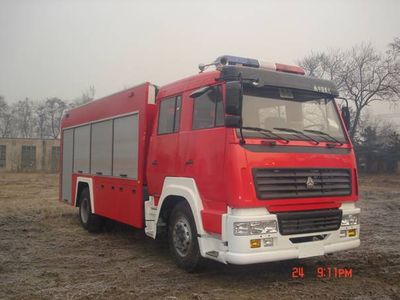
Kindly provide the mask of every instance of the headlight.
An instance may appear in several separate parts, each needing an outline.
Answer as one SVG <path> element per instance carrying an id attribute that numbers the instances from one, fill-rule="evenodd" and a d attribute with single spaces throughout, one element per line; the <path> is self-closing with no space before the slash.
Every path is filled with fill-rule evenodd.
<path id="1" fill-rule="evenodd" d="M 234 235 L 249 235 L 249 229 L 250 223 L 248 222 L 234 222 Z"/>
<path id="2" fill-rule="evenodd" d="M 350 214 L 346 215 L 343 215 L 342 217 L 341 226 L 345 226 L 358 225 L 359 223 L 359 214 Z"/>
<path id="3" fill-rule="evenodd" d="M 240 222 L 234 222 L 234 235 L 242 236 L 249 235 L 253 235 L 269 233 L 276 233 L 277 231 L 277 224 L 275 220 L 270 220 L 268 221 L 262 221 Z"/>

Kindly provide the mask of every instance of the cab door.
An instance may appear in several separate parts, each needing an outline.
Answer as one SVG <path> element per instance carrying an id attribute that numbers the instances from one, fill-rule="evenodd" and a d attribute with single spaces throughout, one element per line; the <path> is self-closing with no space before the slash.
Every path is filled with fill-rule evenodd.
<path id="1" fill-rule="evenodd" d="M 200 89 L 201 93 L 193 93 L 192 102 L 192 115 L 191 130 L 185 136 L 185 141 L 181 141 L 181 144 L 185 143 L 186 152 L 185 157 L 185 176 L 195 180 L 205 208 L 216 209 L 225 199 L 224 168 L 226 137 L 226 129 L 224 126 L 224 112 L 222 98 L 222 89 L 221 84 Z"/>
<path id="2" fill-rule="evenodd" d="M 175 96 L 161 99 L 159 103 L 157 127 L 150 139 L 150 146 L 147 170 L 148 170 L 148 185 L 150 194 L 158 196 L 161 194 L 163 183 L 166 176 L 177 176 L 177 157 L 179 141 L 179 130 L 181 107 L 182 100 L 180 96 Z"/>

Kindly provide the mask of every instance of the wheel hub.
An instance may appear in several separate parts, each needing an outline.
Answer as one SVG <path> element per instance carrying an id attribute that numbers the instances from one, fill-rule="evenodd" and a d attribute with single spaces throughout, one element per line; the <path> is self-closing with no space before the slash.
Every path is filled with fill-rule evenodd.
<path id="1" fill-rule="evenodd" d="M 185 218 L 180 218 L 176 223 L 173 229 L 173 243 L 176 250 L 180 256 L 185 256 L 188 254 L 192 241 L 192 236 L 189 223 Z"/>

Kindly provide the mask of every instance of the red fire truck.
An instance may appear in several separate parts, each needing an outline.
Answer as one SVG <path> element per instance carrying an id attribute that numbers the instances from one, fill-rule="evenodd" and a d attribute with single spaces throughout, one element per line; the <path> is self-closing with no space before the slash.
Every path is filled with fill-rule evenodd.
<path id="1" fill-rule="evenodd" d="M 62 162 L 60 200 L 78 208 L 82 226 L 90 232 L 99 231 L 106 217 L 144 230 L 153 239 L 167 235 L 171 252 L 179 266 L 190 271 L 199 267 L 204 259 L 212 259 L 223 263 L 248 264 L 322 255 L 359 246 L 359 209 L 354 205 L 358 198 L 357 173 L 353 148 L 346 129 L 349 125 L 349 111 L 347 106 L 339 107 L 334 100 L 339 96 L 333 82 L 305 76 L 301 67 L 263 62 L 255 59 L 223 55 L 210 65 L 200 65 L 200 73 L 159 88 L 148 82 L 70 110 L 64 116 L 62 122 Z M 204 70 L 214 64 L 213 70 Z"/>

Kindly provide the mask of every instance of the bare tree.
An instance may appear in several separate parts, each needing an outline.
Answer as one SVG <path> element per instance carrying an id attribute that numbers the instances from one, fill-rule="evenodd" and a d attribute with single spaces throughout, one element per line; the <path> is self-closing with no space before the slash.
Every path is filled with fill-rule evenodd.
<path id="1" fill-rule="evenodd" d="M 38 104 L 35 107 L 34 112 L 35 110 L 36 128 L 36 135 L 40 138 L 42 139 L 51 136 L 51 132 L 49 124 L 49 118 L 48 111 L 46 106 L 46 102 L 43 101 Z"/>
<path id="2" fill-rule="evenodd" d="M 45 103 L 45 110 L 46 110 L 49 121 L 51 132 L 51 136 L 54 138 L 58 138 L 60 131 L 60 125 L 61 119 L 66 108 L 67 108 L 67 104 L 62 100 L 58 98 L 49 98 Z"/>
<path id="3" fill-rule="evenodd" d="M 390 43 L 390 48 L 392 49 L 389 49 L 395 53 L 395 54 L 400 55 L 400 37 L 396 37 L 392 43 Z"/>
<path id="4" fill-rule="evenodd" d="M 363 110 L 373 102 L 393 101 L 394 102 L 399 101 L 400 97 L 399 64 L 399 57 L 391 53 L 381 54 L 370 44 L 361 44 L 348 51 L 332 50 L 326 53 L 312 53 L 298 63 L 306 70 L 308 75 L 331 80 L 335 82 L 342 96 L 350 100 L 354 107 L 354 114 L 350 135 L 353 139 L 357 131 Z"/>
<path id="5" fill-rule="evenodd" d="M 5 97 L 0 96 L 0 137 L 4 138 L 12 136 L 11 135 L 11 128 L 12 116 L 11 111 L 9 106 L 6 102 L 4 98 Z"/>
<path id="6" fill-rule="evenodd" d="M 83 91 L 80 97 L 75 98 L 71 104 L 71 107 L 76 107 L 87 103 L 93 100 L 95 96 L 95 91 L 96 93 L 94 86 L 89 86 L 89 88 L 87 90 Z"/>
<path id="7" fill-rule="evenodd" d="M 395 172 L 397 168 L 397 165 L 400 160 L 400 137 L 398 128 L 395 123 L 391 123 L 384 120 L 370 118 L 366 118 L 368 111 L 363 115 L 361 123 L 360 121 L 359 133 L 354 143 L 357 155 L 357 160 L 361 171 L 372 172 Z"/>
<path id="8" fill-rule="evenodd" d="M 315 77 L 322 78 L 334 81 L 336 85 L 339 89 L 343 86 L 343 79 L 341 75 L 343 72 L 343 62 L 345 58 L 346 53 L 345 53 L 339 49 L 331 49 L 326 52 L 311 52 L 311 54 L 303 59 L 298 63 L 307 71 L 307 75 Z"/>
<path id="9" fill-rule="evenodd" d="M 10 107 L 5 100 L 4 97 L 0 96 L 0 137 L 17 137 L 30 138 L 34 137 L 45 138 L 58 138 L 60 133 L 60 123 L 65 110 L 69 107 L 74 107 L 78 105 L 81 105 L 93 100 L 95 92 L 94 86 L 90 86 L 88 90 L 84 91 L 81 96 L 75 99 L 73 103 L 68 103 L 56 97 L 50 98 L 36 103 L 27 98 L 14 103 Z"/>
<path id="10" fill-rule="evenodd" d="M 33 106 L 32 101 L 27 98 L 24 100 L 19 100 L 14 106 L 13 104 L 12 113 L 14 117 L 14 125 L 17 132 L 16 136 L 20 137 L 29 138 L 33 136 L 34 121 Z"/>

